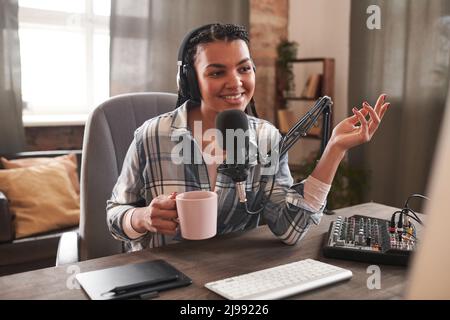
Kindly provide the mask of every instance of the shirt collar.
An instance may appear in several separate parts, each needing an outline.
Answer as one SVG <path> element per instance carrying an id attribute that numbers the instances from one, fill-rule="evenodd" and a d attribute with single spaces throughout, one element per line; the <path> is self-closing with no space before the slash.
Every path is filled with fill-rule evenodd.
<path id="1" fill-rule="evenodd" d="M 174 110 L 174 114 L 173 119 L 171 125 L 170 135 L 172 140 L 177 138 L 191 133 L 188 127 L 188 110 L 193 107 L 194 107 L 192 103 L 188 100 L 176 109 Z M 249 137 L 249 143 L 257 148 L 258 145 L 256 132 L 257 128 L 252 126 L 249 120 L 249 130 L 250 128 Z M 246 114 L 247 118 L 250 117 Z"/>
<path id="2" fill-rule="evenodd" d="M 188 108 L 189 100 L 174 110 L 174 114 L 173 119 L 171 124 L 170 133 L 171 138 L 175 138 L 189 134 L 188 123 Z"/>

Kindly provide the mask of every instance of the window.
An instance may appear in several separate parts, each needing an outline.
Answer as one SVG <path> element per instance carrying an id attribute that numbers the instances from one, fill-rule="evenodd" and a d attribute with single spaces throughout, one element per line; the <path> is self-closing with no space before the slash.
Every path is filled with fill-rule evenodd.
<path id="1" fill-rule="evenodd" d="M 96 106 L 109 97 L 109 28 L 110 0 L 19 0 L 19 34 L 21 50 L 22 80 L 22 95 L 24 102 L 24 115 L 54 115 L 65 116 L 87 114 Z"/>

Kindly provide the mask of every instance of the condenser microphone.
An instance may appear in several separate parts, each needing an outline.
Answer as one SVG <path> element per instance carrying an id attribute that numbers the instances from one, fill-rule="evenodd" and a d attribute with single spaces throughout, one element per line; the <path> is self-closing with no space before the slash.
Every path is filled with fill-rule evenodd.
<path id="1" fill-rule="evenodd" d="M 216 118 L 216 128 L 221 134 L 221 140 L 219 137 L 218 142 L 219 146 L 226 152 L 226 161 L 218 167 L 218 172 L 222 173 L 230 177 L 236 185 L 236 191 L 240 202 L 245 204 L 246 200 L 245 183 L 248 175 L 249 163 L 249 143 L 248 120 L 246 114 L 240 110 L 233 109 L 229 110 L 226 110 L 218 114 Z"/>

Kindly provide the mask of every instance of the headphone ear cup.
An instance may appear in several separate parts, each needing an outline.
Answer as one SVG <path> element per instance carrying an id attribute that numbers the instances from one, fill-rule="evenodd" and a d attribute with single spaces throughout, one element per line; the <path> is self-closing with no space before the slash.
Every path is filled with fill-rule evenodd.
<path id="1" fill-rule="evenodd" d="M 196 74 L 195 69 L 194 69 L 189 65 L 185 65 L 184 68 L 186 78 L 188 85 L 188 91 L 191 99 L 195 101 L 200 102 L 201 100 L 201 94 L 199 88 Z"/>
<path id="2" fill-rule="evenodd" d="M 184 94 L 183 90 L 182 71 L 182 66 L 179 66 L 176 78 L 177 87 L 179 92 L 183 95 Z"/>
<path id="3" fill-rule="evenodd" d="M 182 96 L 188 98 L 188 96 L 189 90 L 185 72 L 184 70 L 184 66 L 180 66 L 178 70 L 177 77 L 177 81 L 178 89 L 181 95 Z"/>

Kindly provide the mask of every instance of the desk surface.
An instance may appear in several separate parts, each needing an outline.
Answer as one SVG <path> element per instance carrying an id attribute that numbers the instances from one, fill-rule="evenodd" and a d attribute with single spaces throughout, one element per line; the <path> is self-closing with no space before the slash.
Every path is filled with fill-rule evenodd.
<path id="1" fill-rule="evenodd" d="M 208 282 L 304 259 L 311 258 L 319 260 L 349 269 L 354 273 L 351 280 L 291 297 L 293 299 L 402 299 L 408 270 L 404 267 L 381 265 L 381 289 L 368 289 L 366 283 L 371 273 L 367 273 L 368 263 L 324 258 L 321 252 L 323 237 L 328 230 L 330 222 L 338 215 L 347 216 L 358 214 L 382 218 L 389 218 L 396 208 L 374 203 L 368 203 L 336 210 L 336 214 L 331 216 L 324 215 L 319 226 L 312 226 L 304 239 L 294 246 L 287 246 L 277 239 L 266 226 L 242 233 L 235 233 L 200 241 L 189 241 L 157 248 L 85 261 L 75 265 L 49 268 L 18 274 L 0 277 L 0 299 L 89 299 L 82 289 L 70 289 L 76 271 L 84 272 L 126 264 L 158 259 L 164 259 L 183 272 L 193 280 L 192 286 L 161 292 L 159 299 L 221 299 L 221 297 L 205 288 L 204 284 Z"/>

